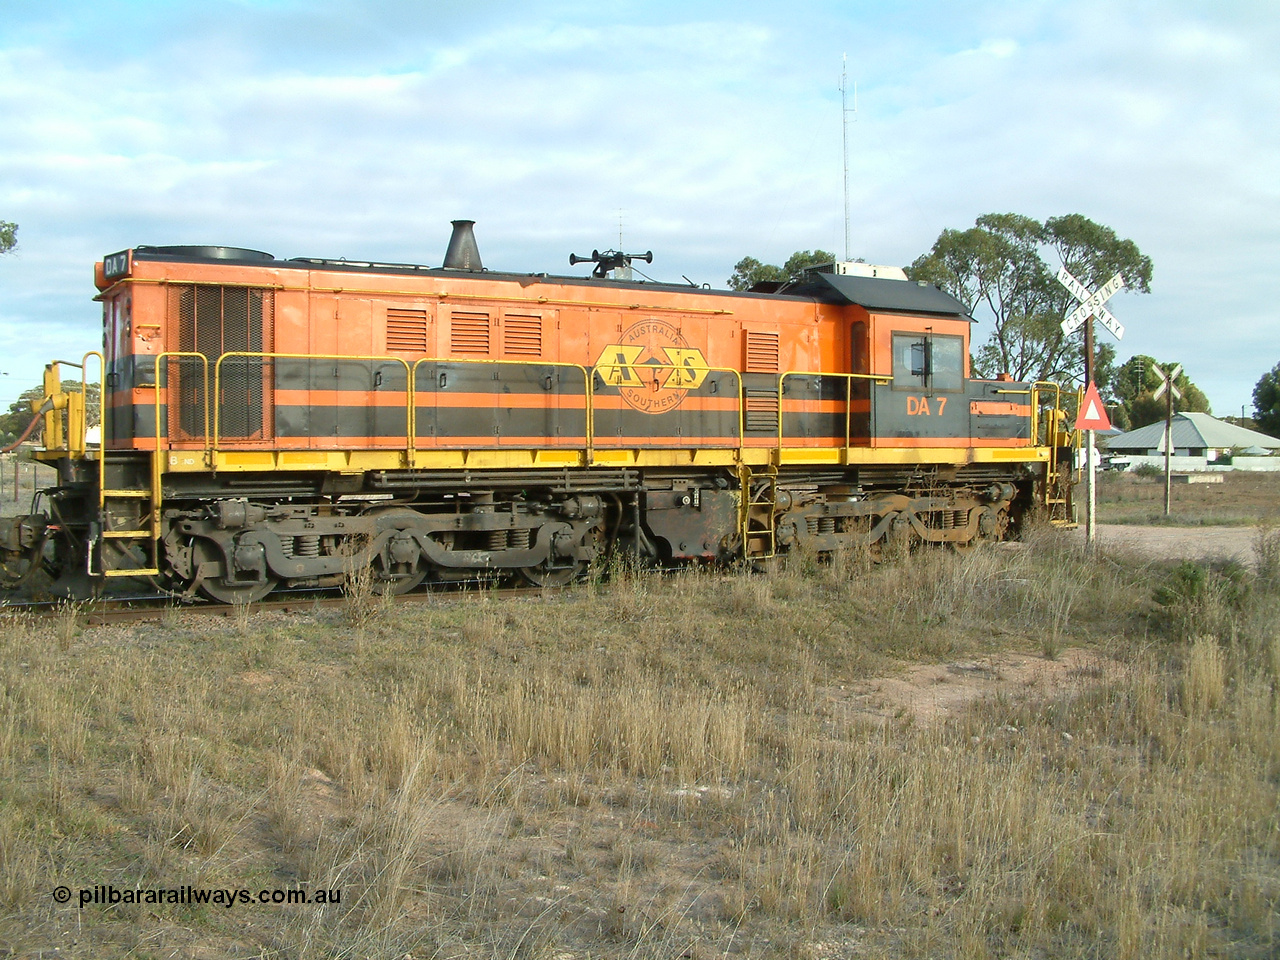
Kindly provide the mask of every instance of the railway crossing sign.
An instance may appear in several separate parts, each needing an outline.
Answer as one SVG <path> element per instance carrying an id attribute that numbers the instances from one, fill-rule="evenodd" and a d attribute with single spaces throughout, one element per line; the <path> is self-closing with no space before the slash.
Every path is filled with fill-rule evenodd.
<path id="1" fill-rule="evenodd" d="M 1075 430 L 1109 430 L 1111 425 L 1096 384 L 1090 382 L 1085 393 L 1075 424 Z"/>
<path id="2" fill-rule="evenodd" d="M 1087 388 L 1076 423 L 1076 428 L 1084 431 L 1087 439 L 1088 465 L 1086 475 L 1088 495 L 1086 514 L 1086 543 L 1093 545 L 1096 539 L 1095 430 L 1110 428 L 1110 423 L 1093 380 L 1094 362 L 1093 318 L 1099 320 L 1118 341 L 1123 338 L 1124 328 L 1106 308 L 1105 303 L 1126 285 L 1122 274 L 1118 273 L 1096 291 L 1092 291 L 1068 271 L 1064 265 L 1058 272 L 1057 279 L 1080 304 L 1060 324 L 1064 334 L 1070 335 L 1083 326 L 1085 331 L 1084 344 L 1085 377 Z"/>
<path id="3" fill-rule="evenodd" d="M 1096 291 L 1091 291 L 1063 267 L 1057 274 L 1058 281 L 1081 303 L 1061 324 L 1064 334 L 1070 334 L 1079 329 L 1090 316 L 1094 316 L 1119 340 L 1123 339 L 1124 327 L 1105 307 L 1105 303 L 1121 289 L 1126 286 L 1122 274 L 1118 273 Z"/>
<path id="4" fill-rule="evenodd" d="M 1164 396 L 1166 403 L 1166 409 L 1164 439 L 1165 457 L 1165 489 L 1164 513 L 1167 518 L 1171 513 L 1171 485 L 1173 445 L 1172 432 L 1172 421 L 1175 399 L 1181 399 L 1182 395 L 1175 382 L 1182 369 L 1182 364 L 1177 364 L 1168 372 L 1153 363 L 1152 368 L 1161 377 L 1161 384 L 1151 395 L 1157 400 Z"/>
<path id="5" fill-rule="evenodd" d="M 1160 399 L 1168 389 L 1171 394 L 1172 399 L 1178 400 L 1182 399 L 1182 394 L 1174 382 L 1182 370 L 1182 364 L 1177 364 L 1171 371 L 1166 372 L 1156 364 L 1152 364 L 1152 368 L 1161 378 L 1161 385 L 1151 394 L 1154 400 Z"/>

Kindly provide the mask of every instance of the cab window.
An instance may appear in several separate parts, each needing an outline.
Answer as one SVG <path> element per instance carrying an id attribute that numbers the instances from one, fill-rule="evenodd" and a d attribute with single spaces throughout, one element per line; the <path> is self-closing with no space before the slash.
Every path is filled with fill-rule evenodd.
<path id="1" fill-rule="evenodd" d="M 895 333 L 892 338 L 893 366 L 893 388 L 927 391 L 957 391 L 963 389 L 963 338 L 928 334 Z"/>

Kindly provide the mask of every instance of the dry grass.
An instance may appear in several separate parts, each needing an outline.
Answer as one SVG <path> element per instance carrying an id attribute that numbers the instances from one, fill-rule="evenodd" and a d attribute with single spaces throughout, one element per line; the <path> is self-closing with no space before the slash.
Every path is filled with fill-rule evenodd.
<path id="1" fill-rule="evenodd" d="M 346 610 L 210 621 L 170 611 L 161 623 L 107 629 L 7 620 L 0 632 L 0 938 L 17 956 L 384 957 L 838 957 L 1268 957 L 1280 947 L 1280 699 L 1280 591 L 1247 571 L 1169 568 L 1109 554 L 1093 562 L 1070 540 L 1037 531 L 1026 544 L 957 555 L 931 550 L 876 567 L 864 556 L 796 560 L 762 576 L 693 571 L 662 578 L 626 569 L 574 592 L 511 602 L 476 594 L 399 607 L 373 600 L 356 585 Z M 1015 687 L 933 724 L 860 712 L 849 692 L 859 681 L 900 671 L 903 663 L 983 658 L 1008 650 L 1051 656 L 1087 644 L 1106 667 L 1075 675 L 1047 697 Z M 49 896 L 55 884 L 342 889 L 342 902 L 322 907 L 59 907 Z"/>
<path id="2" fill-rule="evenodd" d="M 1098 499 L 1098 515 L 1101 523 L 1166 524 L 1182 526 L 1275 524 L 1280 521 L 1280 473 L 1235 471 L 1224 473 L 1222 484 L 1176 484 L 1171 487 L 1171 516 L 1164 517 L 1164 476 L 1152 479 L 1125 472 L 1104 472 L 1099 474 Z"/>

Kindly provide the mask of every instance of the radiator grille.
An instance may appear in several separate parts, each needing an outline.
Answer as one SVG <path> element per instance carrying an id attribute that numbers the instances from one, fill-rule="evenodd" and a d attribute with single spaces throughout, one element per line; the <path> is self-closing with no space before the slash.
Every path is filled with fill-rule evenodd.
<path id="1" fill-rule="evenodd" d="M 542 353 L 542 320 L 541 316 L 513 315 L 504 316 L 503 345 L 504 355 L 519 357 L 540 357 Z"/>
<path id="2" fill-rule="evenodd" d="M 169 288 L 169 310 L 177 318 L 179 351 L 202 353 L 207 359 L 211 387 L 218 357 L 235 352 L 270 353 L 273 340 L 274 292 L 269 290 L 211 285 L 188 285 Z M 271 394 L 264 388 L 272 377 L 271 360 L 257 357 L 232 357 L 221 363 L 220 377 L 221 395 L 215 399 L 221 437 L 254 439 L 270 437 Z M 173 437 L 197 438 L 205 434 L 205 409 L 203 365 L 196 360 L 184 358 L 170 366 L 177 382 L 171 382 L 170 418 Z"/>
<path id="3" fill-rule="evenodd" d="M 778 333 L 746 331 L 745 336 L 745 371 L 751 373 L 777 373 L 780 369 L 780 350 Z"/>
<path id="4" fill-rule="evenodd" d="M 428 336 L 428 318 L 426 310 L 416 309 L 387 308 L 386 345 L 388 351 L 407 352 L 421 354 L 429 353 Z"/>
<path id="5" fill-rule="evenodd" d="M 454 355 L 485 356 L 490 355 L 490 316 L 486 313 L 475 313 L 453 312 L 451 319 L 451 351 Z"/>

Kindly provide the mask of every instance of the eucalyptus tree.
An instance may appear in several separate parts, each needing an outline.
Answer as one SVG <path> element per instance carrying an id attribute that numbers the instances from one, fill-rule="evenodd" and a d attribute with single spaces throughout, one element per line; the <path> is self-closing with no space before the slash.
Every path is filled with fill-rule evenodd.
<path id="1" fill-rule="evenodd" d="M 914 279 L 934 283 L 966 304 L 977 321 L 990 324 L 990 335 L 973 349 L 974 372 L 981 377 L 1006 372 L 1021 380 L 1080 380 L 1084 373 L 1082 338 L 1063 334 L 1060 324 L 1078 303 L 1055 277 L 1062 266 L 1091 289 L 1102 285 L 1117 272 L 1123 273 L 1128 290 L 1149 294 L 1153 263 L 1132 241 L 1118 237 L 1113 229 L 1074 213 L 1042 222 L 1026 216 L 1009 213 L 982 215 L 968 230 L 944 229 L 930 251 L 916 259 L 906 271 Z M 1095 354 L 1095 382 L 1107 385 L 1114 371 L 1115 347 L 1099 340 Z"/>

